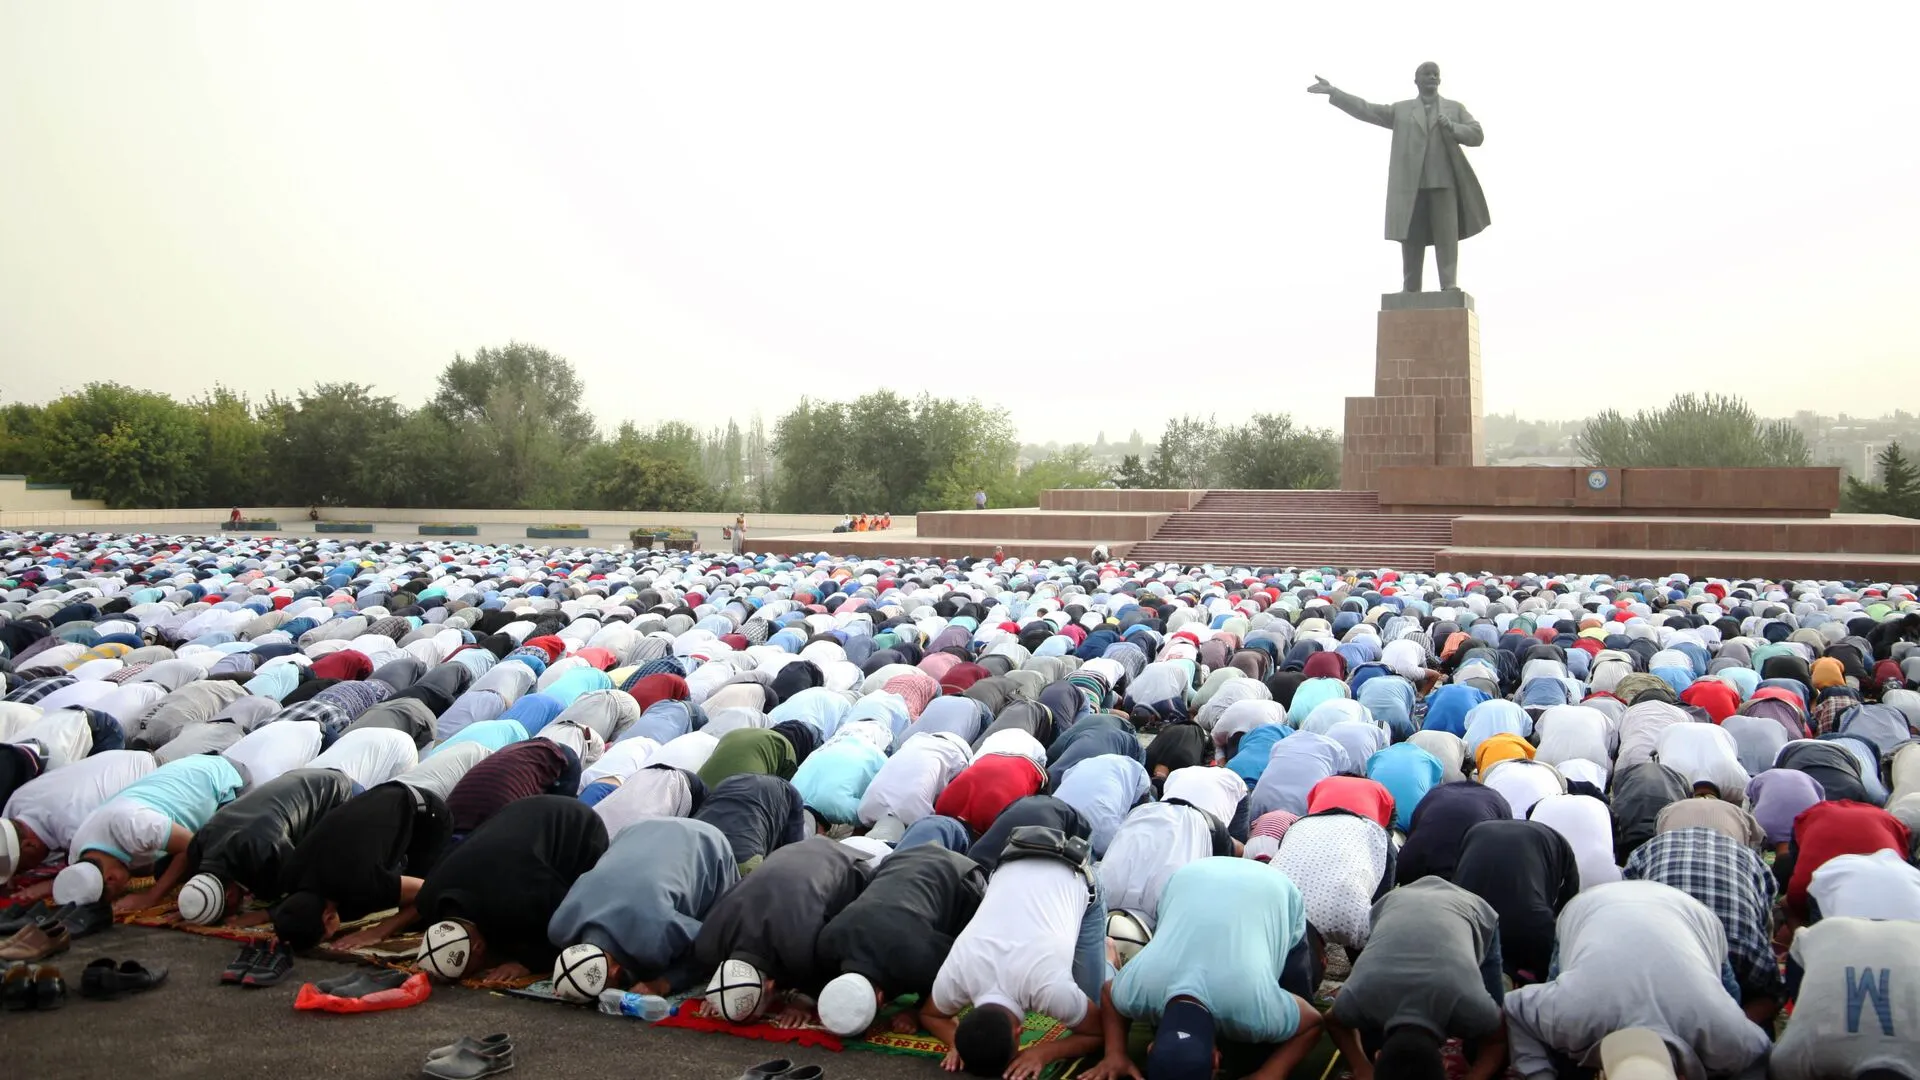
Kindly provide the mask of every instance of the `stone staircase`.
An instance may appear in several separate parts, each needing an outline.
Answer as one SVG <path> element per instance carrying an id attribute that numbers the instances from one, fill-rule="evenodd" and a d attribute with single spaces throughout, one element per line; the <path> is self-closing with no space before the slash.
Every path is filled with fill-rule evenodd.
<path id="1" fill-rule="evenodd" d="M 1126 557 L 1133 562 L 1213 563 L 1252 567 L 1323 566 L 1434 570 L 1437 553 L 1452 542 L 1452 516 L 1383 514 L 1376 493 L 1328 490 L 1216 490 L 1208 492 L 1192 509 L 1173 513 L 1153 535 L 1133 547 Z"/>

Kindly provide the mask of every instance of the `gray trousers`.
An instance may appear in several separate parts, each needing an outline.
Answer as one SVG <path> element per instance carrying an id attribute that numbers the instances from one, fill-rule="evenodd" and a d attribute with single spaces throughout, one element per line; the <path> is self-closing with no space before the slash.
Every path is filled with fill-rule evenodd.
<path id="1" fill-rule="evenodd" d="M 1402 241 L 1404 291 L 1417 292 L 1422 290 L 1423 268 L 1426 246 L 1430 243 L 1434 250 L 1441 290 L 1455 288 L 1459 238 L 1458 205 L 1452 188 L 1423 188 L 1417 194 L 1408 240 Z"/>

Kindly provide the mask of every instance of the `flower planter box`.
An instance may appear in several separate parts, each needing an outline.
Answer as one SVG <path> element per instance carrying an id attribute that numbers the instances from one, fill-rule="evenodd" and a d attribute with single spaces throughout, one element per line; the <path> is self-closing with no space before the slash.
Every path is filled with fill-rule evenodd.
<path id="1" fill-rule="evenodd" d="M 332 523 L 321 521 L 313 523 L 313 532 L 318 533 L 337 533 L 370 534 L 375 530 L 372 523 Z"/>
<path id="2" fill-rule="evenodd" d="M 589 530 L 585 528 L 554 528 L 528 527 L 525 531 L 526 537 L 532 539 L 585 539 L 589 537 Z"/>
<path id="3" fill-rule="evenodd" d="M 244 519 L 239 522 L 223 522 L 220 527 L 222 531 L 278 531 L 280 527 L 278 523 L 274 521 L 261 519 Z"/>
<path id="4" fill-rule="evenodd" d="M 477 536 L 479 526 L 473 525 L 420 525 L 418 529 L 418 534 L 424 536 Z"/>
<path id="5" fill-rule="evenodd" d="M 658 550 L 691 549 L 697 540 L 696 534 L 688 530 L 668 529 L 654 529 L 642 527 L 629 531 L 629 545 L 636 550 Z"/>

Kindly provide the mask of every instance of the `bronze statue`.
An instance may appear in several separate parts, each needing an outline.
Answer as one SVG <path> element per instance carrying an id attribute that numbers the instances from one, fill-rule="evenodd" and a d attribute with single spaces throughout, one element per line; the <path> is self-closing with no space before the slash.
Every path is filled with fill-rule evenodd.
<path id="1" fill-rule="evenodd" d="M 1427 61 L 1415 70 L 1418 97 L 1388 105 L 1374 104 L 1337 89 L 1319 75 L 1307 92 L 1328 95 L 1332 104 L 1356 118 L 1393 130 L 1386 212 L 1386 237 L 1403 245 L 1403 292 L 1421 292 L 1425 246 L 1433 246 L 1442 290 L 1456 290 L 1458 241 L 1481 232 L 1490 222 L 1484 194 L 1461 148 L 1483 143 L 1482 127 L 1459 102 L 1439 97 L 1440 72 L 1437 64 Z"/>

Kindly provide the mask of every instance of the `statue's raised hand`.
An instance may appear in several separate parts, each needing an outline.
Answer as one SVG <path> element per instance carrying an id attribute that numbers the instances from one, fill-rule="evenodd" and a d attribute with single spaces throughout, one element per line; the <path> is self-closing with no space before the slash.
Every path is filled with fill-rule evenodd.
<path id="1" fill-rule="evenodd" d="M 1307 88 L 1307 92 L 1315 94 L 1329 95 L 1333 92 L 1334 88 L 1324 77 L 1316 75 L 1316 82 Z"/>

